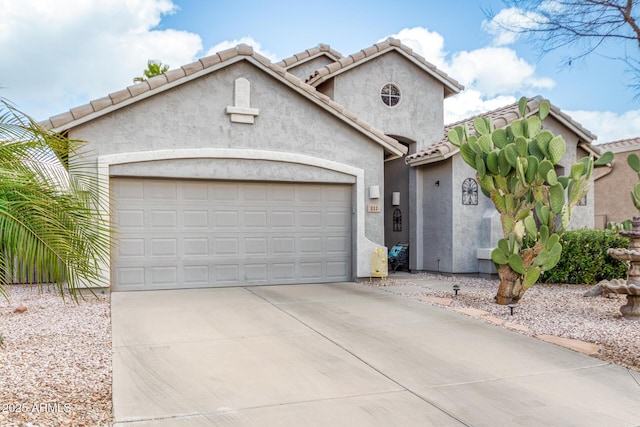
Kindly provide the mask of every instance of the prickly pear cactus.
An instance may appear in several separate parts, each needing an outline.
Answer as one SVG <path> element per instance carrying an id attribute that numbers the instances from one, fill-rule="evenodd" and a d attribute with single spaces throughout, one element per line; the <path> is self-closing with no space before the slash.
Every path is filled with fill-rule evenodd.
<path id="1" fill-rule="evenodd" d="M 519 99 L 518 105 L 521 118 L 514 121 L 504 128 L 495 129 L 490 118 L 476 118 L 473 122 L 474 134 L 466 127 L 458 126 L 448 132 L 448 140 L 459 148 L 463 160 L 475 170 L 482 192 L 492 200 L 501 217 L 501 223 L 504 237 L 492 253 L 492 259 L 496 265 L 501 280 L 496 299 L 497 304 L 507 304 L 512 301 L 518 301 L 526 290 L 538 280 L 542 272 L 550 270 L 559 262 L 562 250 L 560 236 L 569 224 L 572 209 L 588 192 L 589 181 L 595 164 L 605 164 L 611 161 L 612 156 L 609 152 L 596 161 L 590 156 L 581 159 L 571 167 L 569 176 L 558 176 L 555 167 L 565 154 L 567 147 L 562 137 L 542 128 L 542 123 L 549 113 L 550 105 L 547 100 L 540 101 L 537 114 L 526 117 L 527 97 Z M 640 204 L 640 183 L 635 201 Z M 637 164 L 640 175 L 640 158 Z"/>
<path id="2" fill-rule="evenodd" d="M 638 174 L 638 178 L 640 179 L 640 159 L 637 154 L 633 153 L 627 157 L 627 161 L 630 167 Z M 635 207 L 640 211 L 640 183 L 637 183 L 631 192 L 631 196 Z"/>

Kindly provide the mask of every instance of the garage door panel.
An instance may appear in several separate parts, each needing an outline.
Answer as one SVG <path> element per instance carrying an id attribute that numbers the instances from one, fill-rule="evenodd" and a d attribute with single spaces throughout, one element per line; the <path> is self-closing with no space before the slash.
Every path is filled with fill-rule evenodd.
<path id="1" fill-rule="evenodd" d="M 151 216 L 149 225 L 151 230 L 158 229 L 171 228 L 175 229 L 178 225 L 178 214 L 177 210 L 155 209 L 151 211 Z"/>
<path id="2" fill-rule="evenodd" d="M 214 221 L 212 225 L 216 228 L 238 228 L 238 210 L 217 210 L 213 212 L 214 217 Z"/>
<path id="3" fill-rule="evenodd" d="M 155 182 L 150 182 L 145 188 L 145 193 L 148 193 L 151 200 L 157 200 L 164 201 L 177 200 L 178 196 L 178 185 L 176 182 L 164 181 L 157 181 Z"/>
<path id="4" fill-rule="evenodd" d="M 185 265 L 183 269 L 184 275 L 184 282 L 187 287 L 195 287 L 208 286 L 210 282 L 209 269 L 209 265 Z"/>
<path id="5" fill-rule="evenodd" d="M 272 239 L 273 245 L 273 251 L 274 255 L 279 256 L 291 256 L 295 255 L 295 249 L 296 247 L 295 242 L 295 238 L 291 237 L 275 237 Z"/>
<path id="6" fill-rule="evenodd" d="M 310 281 L 317 281 L 322 280 L 323 274 L 322 263 L 317 261 L 301 261 L 300 264 L 300 275 L 303 280 Z"/>
<path id="7" fill-rule="evenodd" d="M 350 241 L 346 237 L 342 236 L 328 236 L 326 239 L 326 252 L 335 255 L 343 256 L 350 251 Z"/>
<path id="8" fill-rule="evenodd" d="M 183 227 L 187 229 L 196 229 L 207 230 L 209 227 L 209 212 L 206 210 L 183 210 Z"/>
<path id="9" fill-rule="evenodd" d="M 210 252 L 209 251 L 209 239 L 205 237 L 201 237 L 193 238 L 185 237 L 183 240 L 184 249 L 183 254 L 185 259 L 193 258 L 208 257 Z"/>
<path id="10" fill-rule="evenodd" d="M 112 251 L 112 277 L 115 290 L 158 289 L 337 281 L 351 279 L 351 185 L 333 185 L 172 180 L 132 178 L 113 178 L 111 183 L 113 203 L 112 214 L 119 240 Z"/>
<path id="11" fill-rule="evenodd" d="M 227 237 L 223 238 L 221 237 L 215 238 L 214 236 L 214 254 L 217 256 L 231 256 L 235 257 L 239 256 L 239 239 L 236 237 Z"/>
<path id="12" fill-rule="evenodd" d="M 244 239 L 245 251 L 244 249 L 245 254 L 250 255 L 268 256 L 268 245 L 267 238 L 259 237 L 250 237 Z"/>
<path id="13" fill-rule="evenodd" d="M 348 272 L 349 268 L 348 264 L 343 261 L 331 261 L 327 263 L 327 277 L 337 279 L 344 276 Z"/>
<path id="14" fill-rule="evenodd" d="M 284 228 L 295 229 L 295 219 L 296 215 L 293 210 L 284 211 L 280 210 L 278 211 L 272 211 L 270 217 L 270 226 L 274 228 Z"/>
<path id="15" fill-rule="evenodd" d="M 250 228 L 261 228 L 265 229 L 268 225 L 268 212 L 265 210 L 261 210 L 259 211 L 245 211 L 243 217 L 244 220 L 243 225 Z"/>
<path id="16" fill-rule="evenodd" d="M 177 238 L 163 238 L 159 239 L 153 238 L 151 240 L 151 252 L 150 254 L 152 258 L 161 257 L 169 257 L 173 259 L 178 258 L 178 245 Z"/>
<path id="17" fill-rule="evenodd" d="M 116 249 L 117 256 L 122 258 L 143 257 L 145 256 L 145 239 L 141 238 L 121 238 L 118 242 Z"/>
<path id="18" fill-rule="evenodd" d="M 121 290 L 140 290 L 144 289 L 146 283 L 145 280 L 145 267 L 121 267 L 116 270 L 116 280 L 118 285 Z"/>
<path id="19" fill-rule="evenodd" d="M 144 210 L 140 209 L 134 210 L 124 209 L 118 212 L 117 217 L 113 219 L 119 224 L 120 229 L 144 229 L 144 220 L 145 214 Z"/>

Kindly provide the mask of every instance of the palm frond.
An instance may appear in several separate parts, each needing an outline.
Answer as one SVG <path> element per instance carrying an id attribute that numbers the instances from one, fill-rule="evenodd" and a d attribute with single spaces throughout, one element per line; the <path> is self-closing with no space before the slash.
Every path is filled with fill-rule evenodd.
<path id="1" fill-rule="evenodd" d="M 63 294 L 65 287 L 76 300 L 80 287 L 108 285 L 101 282 L 100 266 L 109 258 L 110 238 L 110 226 L 101 214 L 105 209 L 101 205 L 99 187 L 96 176 L 80 155 L 75 155 L 83 142 L 71 140 L 42 128 L 29 117 L 21 113 L 6 100 L 0 100 L 0 293 L 4 293 L 2 287 L 14 280 L 30 283 L 46 280 L 54 283 Z"/>

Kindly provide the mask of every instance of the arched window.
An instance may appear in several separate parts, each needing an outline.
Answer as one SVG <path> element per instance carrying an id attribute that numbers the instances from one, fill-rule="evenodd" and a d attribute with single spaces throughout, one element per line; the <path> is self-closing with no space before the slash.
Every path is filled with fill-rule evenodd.
<path id="1" fill-rule="evenodd" d="M 478 205 L 478 186 L 476 181 L 472 178 L 468 178 L 463 181 L 462 187 L 462 205 Z"/>

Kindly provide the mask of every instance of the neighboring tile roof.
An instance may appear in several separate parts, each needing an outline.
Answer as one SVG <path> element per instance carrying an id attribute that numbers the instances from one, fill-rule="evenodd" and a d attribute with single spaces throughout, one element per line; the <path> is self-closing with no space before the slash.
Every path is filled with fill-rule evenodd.
<path id="1" fill-rule="evenodd" d="M 338 61 L 342 58 L 342 54 L 332 48 L 327 44 L 319 44 L 317 47 L 311 48 L 280 61 L 275 64 L 287 70 L 292 67 L 299 64 L 323 55 L 334 61 Z"/>
<path id="2" fill-rule="evenodd" d="M 254 52 L 253 48 L 247 45 L 242 44 L 233 48 L 225 50 L 144 81 L 72 109 L 67 112 L 57 115 L 39 123 L 44 128 L 62 132 L 163 91 L 167 90 L 239 61 L 246 60 L 263 69 L 275 78 L 295 89 L 299 93 L 311 100 L 378 143 L 389 153 L 394 157 L 399 157 L 407 152 L 407 148 L 394 139 L 385 135 L 382 131 L 374 127 L 312 87 L 286 71 L 283 67 L 272 63 L 265 57 Z"/>
<path id="3" fill-rule="evenodd" d="M 626 152 L 631 151 L 640 150 L 640 137 L 632 138 L 614 141 L 597 145 L 598 148 L 602 151 L 611 151 L 614 153 Z"/>
<path id="4" fill-rule="evenodd" d="M 443 84 L 445 88 L 445 97 L 455 94 L 464 89 L 462 85 L 419 55 L 414 53 L 412 49 L 402 44 L 400 40 L 389 37 L 386 41 L 375 44 L 370 47 L 343 58 L 316 71 L 306 82 L 315 87 L 341 73 L 379 56 L 391 51 L 397 51 L 431 75 Z"/>
<path id="5" fill-rule="evenodd" d="M 422 164 L 435 162 L 447 159 L 459 152 L 458 148 L 449 142 L 446 136 L 449 131 L 459 125 L 467 125 L 469 130 L 473 132 L 473 120 L 478 117 L 487 117 L 491 118 L 495 128 L 502 128 L 520 117 L 518 107 L 518 103 L 515 103 L 484 113 L 476 115 L 454 123 L 449 124 L 444 127 L 444 138 L 440 141 L 416 153 L 406 156 L 405 160 L 407 164 L 414 166 Z M 597 138 L 579 123 L 574 120 L 551 103 L 550 114 L 568 128 L 578 135 L 582 141 L 580 147 L 597 156 L 600 154 L 599 150 L 590 144 Z M 529 99 L 526 110 L 526 117 L 536 113 L 542 98 L 538 96 Z"/>

